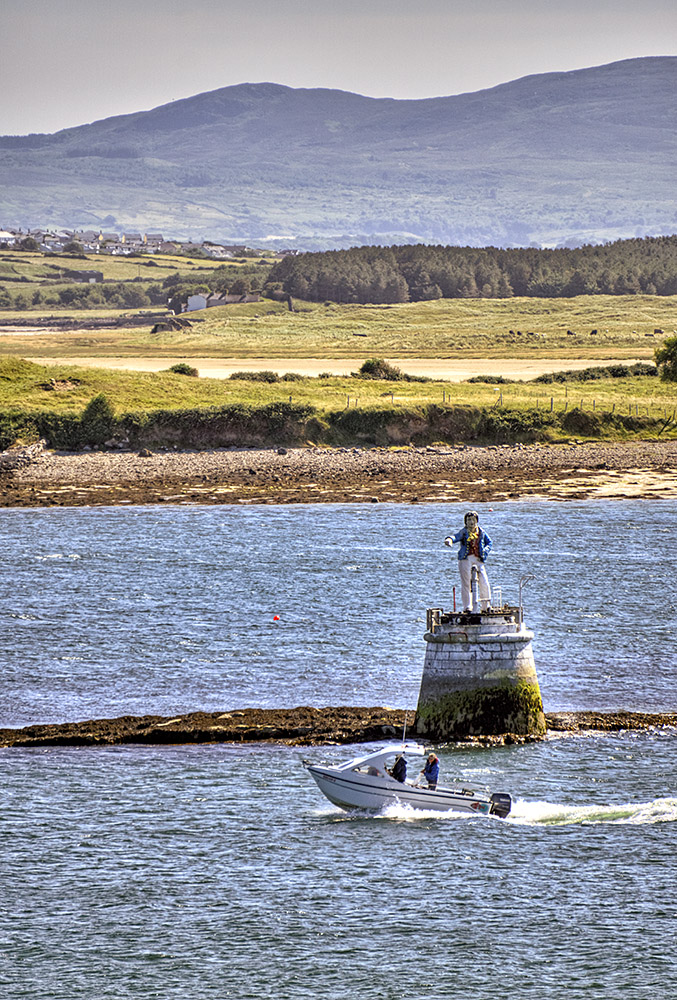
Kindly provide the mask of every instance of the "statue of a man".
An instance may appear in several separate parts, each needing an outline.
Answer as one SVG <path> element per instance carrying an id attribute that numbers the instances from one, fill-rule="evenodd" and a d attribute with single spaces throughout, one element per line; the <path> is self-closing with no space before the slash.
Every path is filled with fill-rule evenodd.
<path id="1" fill-rule="evenodd" d="M 477 611 L 473 606 L 472 583 L 472 567 L 477 569 L 480 610 L 487 610 L 491 605 L 491 591 L 485 565 L 485 561 L 492 547 L 492 542 L 488 535 L 479 527 L 479 517 L 477 511 L 468 511 L 464 518 L 464 528 L 458 531 L 455 535 L 445 538 L 445 544 L 451 546 L 456 543 L 460 543 L 458 555 L 462 594 L 463 611 Z"/>

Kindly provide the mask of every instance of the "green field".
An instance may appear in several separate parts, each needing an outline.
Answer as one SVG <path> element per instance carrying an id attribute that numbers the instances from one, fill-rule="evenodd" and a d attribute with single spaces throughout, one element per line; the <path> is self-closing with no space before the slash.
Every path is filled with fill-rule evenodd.
<path id="1" fill-rule="evenodd" d="M 38 251 L 7 250 L 0 252 L 0 285 L 3 280 L 13 282 L 17 279 L 27 279 L 32 282 L 55 281 L 61 270 L 96 270 L 103 273 L 104 281 L 161 281 L 169 275 L 177 272 L 186 277 L 195 275 L 198 281 L 202 272 L 211 272 L 222 266 L 242 269 L 258 265 L 259 259 L 269 266 L 272 258 L 240 258 L 221 261 L 202 257 L 189 257 L 182 254 L 153 254 L 119 255 L 90 253 L 73 255 L 65 254 L 48 254 Z"/>
<path id="2" fill-rule="evenodd" d="M 192 329 L 151 334 L 156 317 L 150 317 L 146 326 L 105 330 L 86 330 L 87 322 L 105 317 L 111 320 L 138 312 L 135 307 L 111 308 L 100 302 L 93 308 L 78 308 L 54 302 L 61 290 L 79 286 L 59 278 L 62 268 L 102 270 L 105 285 L 121 283 L 128 289 L 144 292 L 152 285 L 161 288 L 160 300 L 144 310 L 155 314 L 165 308 L 169 291 L 161 287 L 163 280 L 178 273 L 188 283 L 213 285 L 241 273 L 264 280 L 271 261 L 241 260 L 227 263 L 180 256 L 127 257 L 89 254 L 85 259 L 8 250 L 0 254 L 0 286 L 12 302 L 19 293 L 25 302 L 25 308 L 0 307 L 0 321 L 29 323 L 34 318 L 53 315 L 62 320 L 69 317 L 82 329 L 63 333 L 0 333 L 0 354 L 55 358 L 129 356 L 245 358 L 347 358 L 380 356 L 392 358 L 518 357 L 594 358 L 605 359 L 650 358 L 664 337 L 677 331 L 677 296 L 634 295 L 561 298 L 448 299 L 393 305 L 344 305 L 295 301 L 292 313 L 285 304 L 267 299 L 251 304 L 226 306 L 189 314 Z"/>
<path id="3" fill-rule="evenodd" d="M 574 410 L 596 415 L 583 423 L 591 435 L 674 434 L 672 417 L 677 407 L 677 385 L 648 376 L 547 384 L 524 382 L 510 384 L 378 381 L 342 377 L 308 378 L 274 382 L 197 378 L 166 372 L 156 374 L 74 366 L 70 359 L 123 359 L 167 358 L 167 367 L 178 359 L 196 363 L 201 359 L 260 359 L 260 368 L 275 368 L 276 359 L 316 360 L 331 373 L 333 360 L 386 357 L 407 373 L 407 359 L 495 358 L 497 375 L 501 373 L 501 359 L 548 360 L 552 370 L 565 370 L 570 360 L 607 361 L 653 360 L 653 350 L 677 329 L 677 297 L 635 295 L 564 298 L 452 299 L 393 305 L 346 305 L 294 302 L 294 312 L 284 303 L 267 299 L 244 305 L 231 305 L 189 314 L 190 327 L 151 333 L 156 316 L 137 327 L 93 328 L 96 318 L 115 319 L 136 310 L 54 310 L 54 316 L 73 318 L 81 329 L 46 331 L 37 326 L 24 333 L 0 328 L 0 417 L 19 427 L 38 413 L 53 419 L 77 420 L 94 397 L 104 394 L 116 417 L 182 411 L 200 422 L 206 412 L 236 406 L 258 413 L 275 406 L 310 408 L 318 420 L 336 421 L 342 412 L 357 411 L 350 425 L 403 415 L 435 425 L 434 409 L 469 408 L 496 416 L 512 414 L 514 440 L 546 414 L 566 414 Z M 91 257 L 86 261 L 67 260 L 66 266 L 100 269 L 107 280 L 134 286 L 150 272 L 156 282 L 177 271 L 198 281 L 217 266 L 214 262 L 177 257 L 139 258 Z M 45 289 L 45 268 L 59 262 L 39 254 L 2 253 L 0 263 L 6 276 L 29 278 L 4 287 Z M 29 322 L 49 310 L 0 310 L 0 320 Z M 546 437 L 568 436 L 558 421 L 548 423 Z M 614 422 L 619 415 L 656 422 L 636 425 Z M 31 364 L 31 359 L 54 358 L 54 365 Z M 597 418 L 605 413 L 615 418 L 601 427 Z"/>
<path id="4" fill-rule="evenodd" d="M 54 314 L 64 317 L 71 313 L 76 317 L 99 315 L 113 305 L 117 314 L 143 308 L 164 311 L 172 290 L 163 282 L 179 277 L 182 290 L 204 287 L 214 290 L 229 286 L 236 278 L 245 278 L 248 286 L 261 288 L 272 265 L 270 259 L 244 258 L 222 261 L 176 255 L 142 255 L 116 256 L 105 254 L 45 254 L 38 252 L 2 251 L 0 255 L 0 319 L 17 318 Z M 96 271 L 103 275 L 103 281 L 81 281 L 71 272 Z"/>
<path id="5" fill-rule="evenodd" d="M 268 300 L 242 305 L 224 306 L 187 315 L 194 325 L 186 330 L 151 333 L 151 319 L 147 326 L 106 330 L 78 330 L 67 333 L 8 334 L 0 330 L 0 354 L 58 358 L 86 356 L 258 358 L 347 358 L 381 356 L 392 358 L 444 358 L 467 357 L 510 358 L 594 358 L 603 359 L 652 358 L 654 349 L 664 338 L 653 330 L 662 329 L 666 336 L 677 330 L 677 297 L 633 296 L 598 296 L 567 299 L 457 299 L 387 306 L 296 303 L 292 314 L 285 304 Z M 121 311 L 100 310 L 71 313 L 80 324 L 103 314 L 114 318 Z M 30 314 L 2 311 L 0 318 L 30 320 Z"/>
<path id="6" fill-rule="evenodd" d="M 656 327 L 670 332 L 677 327 L 677 297 L 659 299 L 649 296 L 620 297 L 606 296 L 569 299 L 453 299 L 387 306 L 365 305 L 300 305 L 298 314 L 246 305 L 247 313 L 235 311 L 238 306 L 211 310 L 197 336 L 213 338 L 223 356 L 294 357 L 373 357 L 417 358 L 550 356 L 553 352 L 562 357 L 589 357 L 652 356 Z"/>

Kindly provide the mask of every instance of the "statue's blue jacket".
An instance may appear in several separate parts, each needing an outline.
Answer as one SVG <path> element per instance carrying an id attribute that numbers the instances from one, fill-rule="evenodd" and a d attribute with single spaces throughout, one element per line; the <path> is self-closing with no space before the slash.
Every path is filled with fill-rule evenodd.
<path id="1" fill-rule="evenodd" d="M 467 544 L 468 536 L 468 531 L 465 527 L 452 536 L 452 542 L 461 542 L 458 554 L 458 559 L 461 560 L 466 558 L 468 554 L 468 548 Z M 484 562 L 491 550 L 492 546 L 492 542 L 488 535 L 479 527 L 479 555 L 480 561 Z"/>

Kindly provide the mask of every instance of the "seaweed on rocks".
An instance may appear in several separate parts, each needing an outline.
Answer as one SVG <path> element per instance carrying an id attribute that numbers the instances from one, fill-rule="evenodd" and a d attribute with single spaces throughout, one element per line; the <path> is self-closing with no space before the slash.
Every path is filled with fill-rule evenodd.
<path id="1" fill-rule="evenodd" d="M 0 729 L 0 746 L 18 748 L 61 746 L 105 746 L 127 744 L 165 745 L 205 743 L 273 743 L 291 745 L 335 745 L 393 740 L 401 737 L 406 714 L 411 733 L 416 730 L 413 710 L 352 706 L 314 708 L 306 707 L 271 709 L 251 708 L 219 712 L 195 712 L 173 717 L 147 715 L 30 726 L 14 729 Z M 677 726 L 677 713 L 600 712 L 584 711 L 546 714 L 547 731 L 562 733 L 597 731 L 610 733 L 625 730 L 645 730 Z M 540 737 L 506 733 L 469 736 L 457 741 L 481 746 L 533 742 Z"/>

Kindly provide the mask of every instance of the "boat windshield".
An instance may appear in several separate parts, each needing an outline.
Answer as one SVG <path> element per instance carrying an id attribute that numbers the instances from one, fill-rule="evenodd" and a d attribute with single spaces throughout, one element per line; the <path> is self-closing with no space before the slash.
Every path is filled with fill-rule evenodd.
<path id="1" fill-rule="evenodd" d="M 390 773 L 397 757 L 401 755 L 407 759 L 413 757 L 422 757 L 426 751 L 418 745 L 409 745 L 404 747 L 400 746 L 386 748 L 350 762 L 347 766 L 348 769 L 358 773 L 381 777 Z"/>

